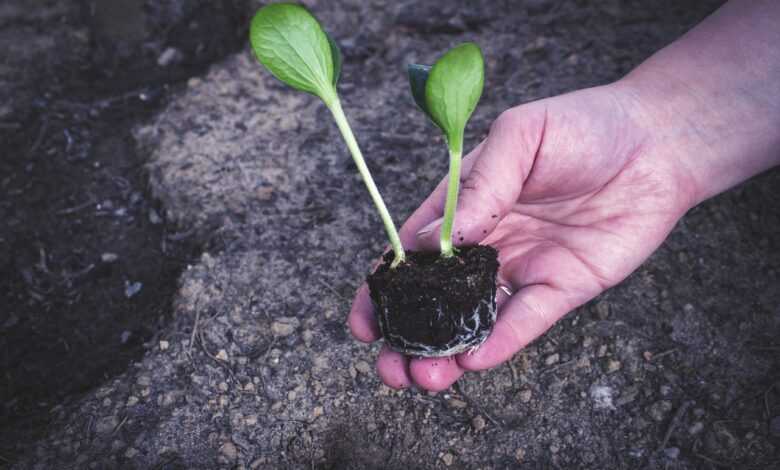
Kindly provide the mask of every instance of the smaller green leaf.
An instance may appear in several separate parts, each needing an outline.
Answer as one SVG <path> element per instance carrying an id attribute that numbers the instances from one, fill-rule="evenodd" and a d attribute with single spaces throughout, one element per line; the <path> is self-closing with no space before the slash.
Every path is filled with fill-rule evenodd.
<path id="1" fill-rule="evenodd" d="M 427 107 L 425 96 L 426 83 L 428 79 L 431 68 L 431 66 L 416 64 L 408 64 L 407 69 L 412 95 L 416 104 L 424 111 L 429 118 L 431 117 Z"/>
<path id="2" fill-rule="evenodd" d="M 331 52 L 333 67 L 333 82 L 334 88 L 338 83 L 340 76 L 342 65 L 342 55 L 340 49 L 338 45 L 329 33 L 325 32 L 326 36 L 328 40 Z"/>
<path id="3" fill-rule="evenodd" d="M 446 53 L 435 63 L 430 72 L 426 85 L 425 95 L 427 109 L 433 120 L 444 132 L 451 150 L 462 148 L 465 127 L 481 96 L 484 83 L 484 61 L 481 51 L 475 43 L 465 43 L 452 49 Z"/>
<path id="4" fill-rule="evenodd" d="M 288 3 L 274 3 L 261 8 L 252 19 L 250 29 L 250 43 L 257 58 L 276 78 L 292 87 L 318 96 L 328 104 L 336 100 L 334 65 L 335 61 L 332 50 L 333 46 L 327 35 L 312 14 L 302 6 Z"/>

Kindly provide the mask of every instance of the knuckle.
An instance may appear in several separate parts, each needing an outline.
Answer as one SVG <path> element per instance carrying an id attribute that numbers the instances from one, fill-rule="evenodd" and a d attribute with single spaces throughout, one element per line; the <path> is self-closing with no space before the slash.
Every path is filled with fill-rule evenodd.
<path id="1" fill-rule="evenodd" d="M 505 198 L 500 192 L 500 188 L 494 183 L 493 178 L 484 171 L 479 166 L 475 166 L 463 183 L 461 194 L 461 204 L 474 205 L 494 211 L 501 207 Z"/>

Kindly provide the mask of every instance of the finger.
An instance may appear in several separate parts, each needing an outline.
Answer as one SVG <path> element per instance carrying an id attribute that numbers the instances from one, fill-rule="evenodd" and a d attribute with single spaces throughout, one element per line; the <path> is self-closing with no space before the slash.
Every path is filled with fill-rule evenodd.
<path id="1" fill-rule="evenodd" d="M 420 387 L 427 390 L 436 392 L 447 389 L 463 375 L 464 371 L 458 364 L 454 357 L 440 357 L 438 358 L 420 358 L 412 359 L 409 368 L 412 380 Z"/>
<path id="2" fill-rule="evenodd" d="M 364 283 L 358 290 L 352 305 L 348 318 L 348 324 L 353 336 L 357 339 L 364 342 L 372 342 L 378 340 L 381 336 L 379 328 L 374 314 L 373 305 L 370 298 L 368 286 Z"/>
<path id="3" fill-rule="evenodd" d="M 397 389 L 401 389 L 408 388 L 412 383 L 412 378 L 409 372 L 409 359 L 402 354 L 392 350 L 387 345 L 383 345 L 378 357 L 376 366 L 378 374 L 383 383 L 392 388 Z"/>
<path id="4" fill-rule="evenodd" d="M 471 353 L 464 353 L 457 356 L 457 361 L 460 367 L 466 370 L 481 370 L 493 367 L 509 359 L 517 352 L 546 331 L 570 310 L 571 305 L 565 294 L 557 289 L 545 284 L 538 284 L 525 287 L 511 297 L 501 311 L 491 334 L 479 349 Z"/>
<path id="5" fill-rule="evenodd" d="M 417 245 L 418 232 L 423 231 L 433 231 L 435 227 L 426 227 L 440 219 L 443 213 L 446 196 L 447 178 L 445 177 L 414 213 L 409 217 L 400 230 L 400 237 L 405 248 L 412 250 L 420 249 Z M 461 168 L 461 175 L 468 175 L 474 163 L 478 158 L 485 141 L 483 141 L 468 154 L 463 160 Z"/>
<path id="6" fill-rule="evenodd" d="M 453 230 L 453 242 L 457 245 L 473 245 L 478 243 L 494 230 L 496 226 L 513 207 L 520 195 L 525 179 L 530 173 L 538 149 L 541 143 L 545 121 L 542 108 L 522 108 L 522 113 L 515 109 L 503 113 L 493 124 L 481 150 L 468 173 L 461 176 L 462 183 L 459 194 Z M 439 240 L 440 224 L 420 236 L 419 244 L 428 249 L 435 249 Z"/>

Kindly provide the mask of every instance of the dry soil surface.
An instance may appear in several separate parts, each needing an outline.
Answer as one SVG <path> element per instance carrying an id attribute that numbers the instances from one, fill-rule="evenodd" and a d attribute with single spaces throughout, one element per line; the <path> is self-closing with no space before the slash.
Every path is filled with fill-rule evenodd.
<path id="1" fill-rule="evenodd" d="M 665 244 L 628 280 L 572 314 L 505 365 L 487 372 L 467 374 L 454 388 L 435 395 L 415 390 L 393 391 L 379 382 L 372 364 L 379 346 L 360 344 L 350 337 L 344 323 L 353 293 L 384 246 L 383 232 L 328 112 L 315 98 L 288 90 L 261 70 L 246 48 L 213 65 L 207 73 L 189 79 L 164 108 L 134 128 L 133 136 L 148 170 L 152 192 L 162 203 L 160 217 L 200 241 L 204 251 L 182 272 L 172 299 L 173 316 L 145 346 L 145 356 L 78 399 L 54 408 L 45 435 L 29 445 L 15 468 L 318 468 L 322 469 L 497 468 L 771 468 L 780 462 L 780 254 L 780 173 L 774 171 L 699 206 L 682 219 Z M 711 12 L 719 2 L 598 2 L 537 0 L 522 2 L 394 2 L 345 0 L 307 2 L 343 48 L 344 62 L 340 92 L 346 110 L 388 204 L 398 219 L 406 217 L 445 173 L 447 160 L 440 137 L 413 106 L 403 69 L 408 62 L 429 63 L 449 46 L 470 39 L 482 45 L 487 59 L 486 93 L 469 127 L 467 142 L 474 145 L 501 111 L 516 104 L 614 80 Z"/>

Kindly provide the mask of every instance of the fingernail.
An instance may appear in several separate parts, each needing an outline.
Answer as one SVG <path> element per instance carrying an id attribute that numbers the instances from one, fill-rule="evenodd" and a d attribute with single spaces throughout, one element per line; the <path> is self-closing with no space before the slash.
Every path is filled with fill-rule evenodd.
<path id="1" fill-rule="evenodd" d="M 438 218 L 440 219 L 437 219 L 425 226 L 416 233 L 416 235 L 421 236 L 434 231 L 438 226 L 442 224 L 443 218 Z"/>

